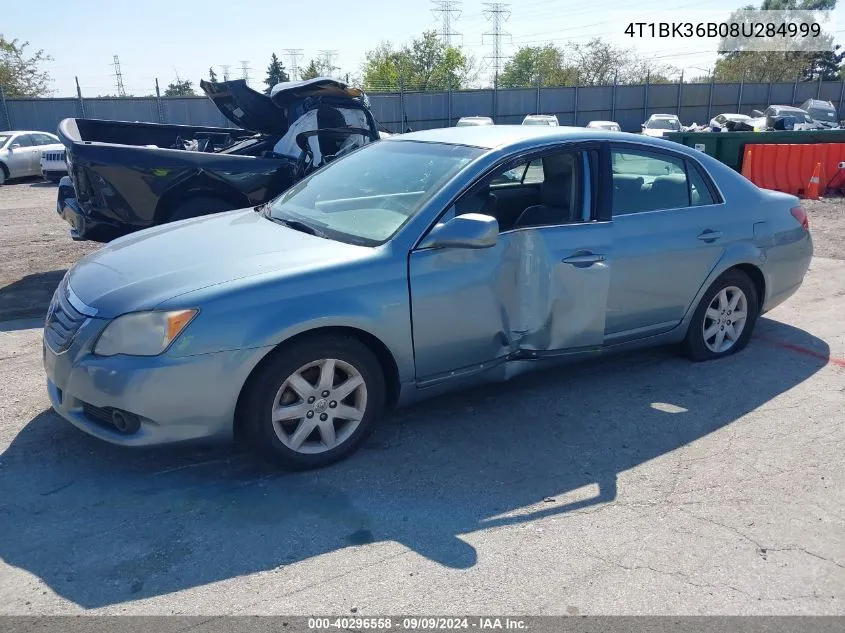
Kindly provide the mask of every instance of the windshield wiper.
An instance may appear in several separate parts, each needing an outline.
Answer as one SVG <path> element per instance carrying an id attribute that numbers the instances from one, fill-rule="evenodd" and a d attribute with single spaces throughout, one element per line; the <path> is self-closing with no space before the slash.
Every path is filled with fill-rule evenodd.
<path id="1" fill-rule="evenodd" d="M 272 216 L 268 214 L 264 216 L 277 223 L 292 229 L 312 235 L 321 237 L 325 236 L 312 226 L 301 221 L 284 219 Z"/>

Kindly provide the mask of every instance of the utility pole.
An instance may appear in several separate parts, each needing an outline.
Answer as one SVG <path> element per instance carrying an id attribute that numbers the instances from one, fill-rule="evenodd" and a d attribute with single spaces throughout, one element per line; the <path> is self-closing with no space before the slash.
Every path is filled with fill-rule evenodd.
<path id="1" fill-rule="evenodd" d="M 240 62 L 242 70 L 242 77 L 249 85 L 249 71 L 250 69 L 248 60 L 241 60 Z"/>
<path id="2" fill-rule="evenodd" d="M 291 68 L 290 76 L 291 80 L 297 80 L 299 73 L 298 61 L 302 54 L 302 49 L 283 49 L 283 54 L 289 57 L 290 63 L 290 70 Z"/>
<path id="3" fill-rule="evenodd" d="M 501 62 L 506 56 L 502 54 L 502 39 L 511 37 L 510 33 L 504 32 L 502 28 L 503 23 L 509 19 L 511 14 L 507 4 L 499 2 L 485 2 L 483 14 L 488 20 L 492 21 L 493 26 L 493 30 L 487 32 L 482 35 L 482 43 L 486 43 L 492 36 L 494 49 L 493 54 L 485 57 L 487 59 L 492 60 L 494 68 L 494 90 L 493 117 L 495 122 L 497 112 L 499 71 L 501 66 Z"/>
<path id="4" fill-rule="evenodd" d="M 442 41 L 447 47 L 451 48 L 453 44 L 453 38 L 462 37 L 461 33 L 452 30 L 452 25 L 453 15 L 455 20 L 459 18 L 462 12 L 457 7 L 462 3 L 456 0 L 431 0 L 435 8 L 431 12 L 436 16 L 440 15 L 441 23 L 441 27 L 440 34 Z"/>
<path id="5" fill-rule="evenodd" d="M 333 61 L 337 56 L 337 50 L 319 50 L 320 54 L 322 55 L 325 69 L 328 77 L 333 77 L 334 71 L 340 68 L 333 65 Z"/>
<path id="6" fill-rule="evenodd" d="M 113 55 L 113 66 L 115 70 L 116 85 L 117 93 L 119 97 L 125 97 L 126 95 L 124 87 L 122 74 L 118 55 Z"/>
<path id="7" fill-rule="evenodd" d="M 223 80 L 225 81 L 229 81 L 229 77 L 230 77 L 229 73 L 230 65 L 224 64 L 225 65 L 221 65 L 221 67 L 223 75 Z"/>

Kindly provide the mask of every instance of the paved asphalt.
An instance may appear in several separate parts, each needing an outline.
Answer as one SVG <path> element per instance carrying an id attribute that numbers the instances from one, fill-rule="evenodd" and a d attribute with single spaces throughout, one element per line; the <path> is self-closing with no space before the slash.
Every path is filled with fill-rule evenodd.
<path id="1" fill-rule="evenodd" d="M 817 258 L 800 293 L 759 322 L 756 336 L 744 353 L 715 363 L 692 364 L 661 348 L 558 370 L 424 404 L 397 413 L 352 460 L 318 472 L 282 475 L 225 446 L 133 451 L 110 446 L 84 435 L 49 411 L 41 365 L 38 322 L 5 322 L 0 332 L 0 613 L 225 614 L 845 614 L 845 330 L 845 261 Z"/>

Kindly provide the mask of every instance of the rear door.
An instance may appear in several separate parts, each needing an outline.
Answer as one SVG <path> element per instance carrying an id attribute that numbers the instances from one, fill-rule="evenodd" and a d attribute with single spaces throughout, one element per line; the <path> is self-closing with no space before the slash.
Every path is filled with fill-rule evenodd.
<path id="1" fill-rule="evenodd" d="M 670 330 L 680 322 L 707 276 L 722 255 L 727 244 L 742 237 L 742 221 L 729 213 L 717 189 L 701 167 L 683 155 L 639 145 L 615 144 L 611 148 L 613 192 L 612 213 L 614 228 L 614 260 L 608 299 L 606 331 L 609 343 L 644 337 Z"/>
<path id="2" fill-rule="evenodd" d="M 607 293 L 610 279 L 611 223 L 597 220 L 596 190 L 597 150 L 568 148 L 538 157 L 531 157 L 503 167 L 470 189 L 464 196 L 472 196 L 489 185 L 494 197 L 506 199 L 509 216 L 513 205 L 519 205 L 517 187 L 503 193 L 494 187 L 508 171 L 525 173 L 526 166 L 539 158 L 545 162 L 565 154 L 572 155 L 576 182 L 569 190 L 558 185 L 559 176 L 545 171 L 542 196 L 544 209 L 516 226 L 501 232 L 496 245 L 487 249 L 427 248 L 414 250 L 409 257 L 413 334 L 417 380 L 424 383 L 473 372 L 513 358 L 541 358 L 600 348 L 604 338 Z M 525 187 L 522 211 L 537 206 L 533 186 Z M 447 221 L 456 208 L 468 208 L 459 201 L 440 221 Z"/>

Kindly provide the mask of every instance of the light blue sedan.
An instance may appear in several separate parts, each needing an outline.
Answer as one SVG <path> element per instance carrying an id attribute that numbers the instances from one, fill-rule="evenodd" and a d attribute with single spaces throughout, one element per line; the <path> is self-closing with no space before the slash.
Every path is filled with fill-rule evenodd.
<path id="1" fill-rule="evenodd" d="M 442 129 L 390 137 L 335 160 L 265 206 L 202 217 L 155 227 L 117 240 L 74 265 L 56 291 L 46 319 L 43 355 L 54 410 L 82 430 L 109 442 L 130 446 L 240 436 L 287 468 L 320 467 L 351 454 L 390 408 L 468 385 L 509 378 L 532 369 L 632 347 L 677 344 L 696 362 L 724 357 L 746 347 L 758 316 L 787 299 L 800 287 L 813 253 L 807 218 L 796 197 L 762 190 L 714 159 L 678 144 L 642 136 L 580 128 L 525 126 L 492 126 Z"/>

